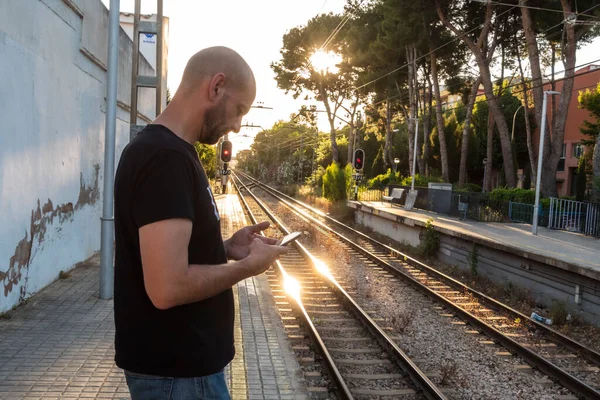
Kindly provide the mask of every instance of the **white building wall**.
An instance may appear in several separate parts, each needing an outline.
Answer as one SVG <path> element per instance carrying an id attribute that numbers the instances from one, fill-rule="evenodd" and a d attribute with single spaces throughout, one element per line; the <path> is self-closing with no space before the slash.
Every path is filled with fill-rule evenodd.
<path id="1" fill-rule="evenodd" d="M 108 11 L 99 0 L 20 0 L 0 2 L 0 222 L 0 312 L 8 310 L 56 279 L 61 270 L 67 271 L 100 250 L 100 220 L 102 204 L 106 78 L 108 23 Z M 129 138 L 129 105 L 132 43 L 122 29 L 120 35 L 117 125 L 117 161 Z M 139 111 L 145 116 L 138 123 L 148 123 L 154 116 L 154 91 L 140 93 Z M 150 75 L 155 73 L 143 58 L 141 71 Z"/>

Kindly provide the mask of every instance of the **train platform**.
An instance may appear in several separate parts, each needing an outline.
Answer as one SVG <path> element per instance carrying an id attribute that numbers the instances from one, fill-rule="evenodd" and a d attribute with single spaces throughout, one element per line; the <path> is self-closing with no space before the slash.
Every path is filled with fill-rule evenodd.
<path id="1" fill-rule="evenodd" d="M 130 399 L 122 370 L 114 364 L 114 325 L 112 300 L 101 300 L 98 293 L 100 256 L 96 255 L 72 269 L 68 274 L 32 297 L 24 304 L 0 317 L 0 399 Z M 265 275 L 238 282 L 234 289 L 236 308 L 235 332 L 236 356 L 226 369 L 227 382 L 233 399 L 308 399 L 308 394 L 299 364 L 287 338 Z M 221 217 L 224 238 L 247 223 L 236 195 L 222 195 L 215 198 Z"/>
<path id="2" fill-rule="evenodd" d="M 392 206 L 389 202 L 371 201 L 348 201 L 349 206 L 364 213 L 378 216 L 382 218 L 407 225 L 424 227 L 428 219 L 432 218 L 435 229 L 446 235 L 463 239 L 490 247 L 545 264 L 586 277 L 600 281 L 600 240 L 579 234 L 539 227 L 537 236 L 531 233 L 531 225 L 517 224 L 491 223 L 468 221 L 420 210 L 407 210 L 397 205 Z"/>

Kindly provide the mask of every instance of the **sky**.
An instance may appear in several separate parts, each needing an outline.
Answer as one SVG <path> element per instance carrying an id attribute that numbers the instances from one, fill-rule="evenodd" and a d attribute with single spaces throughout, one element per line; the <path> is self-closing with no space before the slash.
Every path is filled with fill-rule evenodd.
<path id="1" fill-rule="evenodd" d="M 279 60 L 283 35 L 294 27 L 304 25 L 311 18 L 320 13 L 329 12 L 341 13 L 346 0 L 256 0 L 252 1 L 240 0 L 199 1 L 195 0 L 164 0 L 164 15 L 169 18 L 168 62 L 167 84 L 172 94 L 176 91 L 188 59 L 196 52 L 204 48 L 217 45 L 227 46 L 235 50 L 243 56 L 252 68 L 257 81 L 257 93 L 254 105 L 263 105 L 274 109 L 252 109 L 244 119 L 243 123 L 269 128 L 278 120 L 286 120 L 304 104 L 315 104 L 319 110 L 325 109 L 321 103 L 295 100 L 278 88 L 270 64 Z M 233 153 L 249 147 L 260 128 L 242 128 L 241 133 L 228 135 L 233 144 Z M 600 59 L 600 37 L 577 53 L 577 66 Z M 142 13 L 148 14 L 156 13 L 156 0 L 142 0 Z M 134 0 L 120 0 L 120 9 L 124 12 L 134 12 Z M 330 130 L 325 113 L 319 113 L 318 127 L 323 131 Z M 101 0 L 108 8 L 110 0 Z M 555 70 L 562 71 L 563 67 L 560 63 Z"/>
<path id="2" fill-rule="evenodd" d="M 304 25 L 312 17 L 324 12 L 342 13 L 345 0 L 304 0 L 300 1 L 282 0 L 230 0 L 208 1 L 186 0 L 164 0 L 164 15 L 169 17 L 168 66 L 167 84 L 172 94 L 177 89 L 187 60 L 195 53 L 204 48 L 217 45 L 230 47 L 242 55 L 252 68 L 257 82 L 256 106 L 260 102 L 265 106 L 273 109 L 251 109 L 242 122 L 252 125 L 259 125 L 266 129 L 281 119 L 286 120 L 304 104 L 317 104 L 294 99 L 278 88 L 270 64 L 279 60 L 283 35 L 293 27 Z M 242 128 L 239 134 L 229 134 L 234 154 L 244 148 L 249 148 L 254 136 L 259 132 L 261 128 Z M 156 0 L 142 0 L 142 13 L 156 13 Z M 120 6 L 121 12 L 134 12 L 134 0 L 121 0 Z M 323 130 L 329 130 L 326 116 L 321 113 L 318 126 Z M 108 8 L 110 0 L 102 0 Z M 322 105 L 318 104 L 318 109 L 324 109 Z"/>

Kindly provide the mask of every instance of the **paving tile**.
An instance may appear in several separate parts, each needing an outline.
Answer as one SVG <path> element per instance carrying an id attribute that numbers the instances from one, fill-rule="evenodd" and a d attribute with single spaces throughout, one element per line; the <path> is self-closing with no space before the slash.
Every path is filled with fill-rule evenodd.
<path id="1" fill-rule="evenodd" d="M 113 301 L 99 299 L 99 253 L 85 263 L 70 271 L 71 277 L 57 281 L 41 291 L 12 313 L 12 319 L 0 321 L 0 399 L 70 399 L 81 398 L 114 399 L 129 399 L 129 393 L 122 371 L 114 365 L 114 334 Z M 283 328 L 266 275 L 244 280 L 234 287 L 236 306 L 235 335 L 236 357 L 226 369 L 225 374 L 233 399 L 308 398 L 305 382 L 298 379 L 300 367 Z M 221 215 L 223 236 L 226 237 L 246 224 L 238 198 L 234 194 L 215 198 Z"/>
<path id="2" fill-rule="evenodd" d="M 248 393 L 248 398 L 264 399 L 269 398 L 279 398 L 281 390 L 287 391 L 291 388 L 299 395 L 307 397 L 306 383 L 298 379 L 300 367 L 289 342 L 278 312 L 266 275 L 263 274 L 238 283 L 235 288 L 236 298 L 236 324 L 240 324 L 241 332 L 235 334 L 243 341 L 243 353 L 246 369 L 245 377 Z M 217 197 L 217 202 L 222 218 L 223 235 L 227 236 L 246 225 L 241 206 L 237 198 L 233 199 L 229 195 Z"/>

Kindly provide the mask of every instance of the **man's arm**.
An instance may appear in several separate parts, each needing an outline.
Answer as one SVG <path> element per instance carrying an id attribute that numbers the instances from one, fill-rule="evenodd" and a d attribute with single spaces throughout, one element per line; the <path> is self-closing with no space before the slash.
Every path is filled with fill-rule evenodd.
<path id="1" fill-rule="evenodd" d="M 286 249 L 278 246 L 270 246 L 257 239 L 252 242 L 248 256 L 241 260 L 232 263 L 217 265 L 188 265 L 188 250 L 192 229 L 192 223 L 189 219 L 177 219 L 164 220 L 142 226 L 139 230 L 141 255 L 145 288 L 148 295 L 154 306 L 160 309 L 165 309 L 206 299 L 222 292 L 241 280 L 264 272 Z"/>

